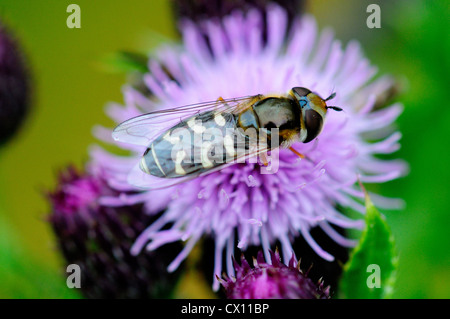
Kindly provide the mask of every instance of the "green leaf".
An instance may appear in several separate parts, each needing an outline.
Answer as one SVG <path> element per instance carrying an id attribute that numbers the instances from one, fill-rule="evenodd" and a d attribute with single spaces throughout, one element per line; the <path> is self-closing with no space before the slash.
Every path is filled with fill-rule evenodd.
<path id="1" fill-rule="evenodd" d="M 30 256 L 26 249 L 21 245 L 20 240 L 12 230 L 12 225 L 8 224 L 6 219 L 4 219 L 0 211 L 0 299 L 7 298 L 19 299 L 30 298 L 37 298 L 41 299 L 54 298 L 61 298 L 66 299 L 77 298 L 81 298 L 80 292 L 75 289 L 69 289 L 66 284 L 66 274 L 46 267 Z"/>
<path id="2" fill-rule="evenodd" d="M 344 272 L 341 281 L 339 295 L 341 298 L 364 299 L 378 299 L 391 298 L 393 291 L 395 282 L 398 263 L 398 258 L 395 247 L 394 240 L 389 227 L 385 220 L 373 204 L 370 199 L 366 191 L 364 189 L 366 196 L 366 214 L 365 218 L 366 226 L 362 233 L 361 238 L 358 244 L 353 250 L 348 261 L 344 266 Z"/>

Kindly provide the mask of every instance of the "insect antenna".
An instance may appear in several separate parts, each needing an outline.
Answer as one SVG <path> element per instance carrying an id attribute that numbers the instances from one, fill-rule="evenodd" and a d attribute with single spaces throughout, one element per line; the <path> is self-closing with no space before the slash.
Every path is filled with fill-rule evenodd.
<path id="1" fill-rule="evenodd" d="M 335 111 L 343 111 L 343 109 L 339 107 L 335 106 L 326 106 L 327 109 L 333 109 Z"/>
<path id="2" fill-rule="evenodd" d="M 336 96 L 336 92 L 335 92 L 333 93 L 329 96 L 329 97 L 324 100 L 325 101 L 331 100 L 332 99 Z"/>
<path id="3" fill-rule="evenodd" d="M 327 109 L 332 109 L 336 111 L 342 111 L 342 108 L 335 106 L 326 106 Z M 328 101 L 332 99 L 336 96 L 336 92 L 333 92 L 329 97 L 324 100 L 324 101 Z"/>

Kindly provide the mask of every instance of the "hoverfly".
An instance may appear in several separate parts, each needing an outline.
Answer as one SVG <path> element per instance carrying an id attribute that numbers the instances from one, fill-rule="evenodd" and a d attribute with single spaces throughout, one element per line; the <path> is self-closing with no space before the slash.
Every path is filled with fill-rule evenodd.
<path id="1" fill-rule="evenodd" d="M 129 176 L 128 182 L 136 186 L 148 189 L 158 189 L 168 187 L 222 169 L 226 166 L 235 163 L 239 159 L 248 159 L 257 155 L 262 155 L 273 149 L 268 143 L 258 144 L 262 130 L 267 141 L 275 138 L 270 133 L 277 128 L 277 146 L 288 148 L 300 157 L 305 157 L 290 146 L 295 141 L 307 143 L 316 138 L 322 130 L 324 119 L 328 109 L 339 111 L 343 110 L 335 106 L 327 106 L 326 102 L 334 98 L 335 92 L 324 100 L 317 94 L 304 87 L 294 87 L 285 95 L 258 95 L 227 99 L 220 98 L 216 101 L 193 104 L 165 110 L 156 111 L 132 118 L 118 125 L 111 134 L 116 141 L 141 145 L 147 148 L 140 161 L 133 169 Z M 207 142 L 202 138 L 196 140 L 195 136 L 213 131 Z M 173 134 L 178 131 L 193 133 L 189 136 Z M 252 138 L 246 132 L 251 129 L 257 132 Z M 241 137 L 242 143 L 236 143 L 236 136 Z M 200 153 L 200 160 L 193 160 Z M 220 143 L 219 152 L 216 148 Z"/>

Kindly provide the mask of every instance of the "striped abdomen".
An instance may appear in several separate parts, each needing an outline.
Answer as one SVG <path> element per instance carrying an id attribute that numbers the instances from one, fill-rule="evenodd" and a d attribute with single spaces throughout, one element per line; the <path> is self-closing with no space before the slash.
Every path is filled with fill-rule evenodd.
<path id="1" fill-rule="evenodd" d="M 229 162 L 236 158 L 236 144 L 233 134 L 236 128 L 236 120 L 235 115 L 228 113 L 217 113 L 209 111 L 190 118 L 173 127 L 154 141 L 145 152 L 140 164 L 142 170 L 147 173 L 159 177 L 174 178 L 196 173 L 201 173 Z"/>

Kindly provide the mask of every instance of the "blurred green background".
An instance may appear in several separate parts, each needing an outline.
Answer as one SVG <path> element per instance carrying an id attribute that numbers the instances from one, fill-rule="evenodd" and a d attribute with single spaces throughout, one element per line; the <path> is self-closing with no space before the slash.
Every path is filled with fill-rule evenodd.
<path id="1" fill-rule="evenodd" d="M 87 160 L 87 146 L 95 142 L 90 130 L 94 124 L 113 125 L 103 112 L 105 104 L 110 101 L 122 102 L 121 87 L 125 81 L 125 75 L 105 71 L 101 62 L 108 54 L 120 50 L 146 52 L 165 39 L 177 39 L 169 0 L 136 0 L 123 2 L 103 0 L 49 1 L 1 0 L 0 5 L 0 18 L 14 33 L 22 45 L 28 59 L 33 78 L 33 109 L 19 134 L 0 151 L 0 298 L 30 297 L 41 298 L 76 297 L 76 293 L 66 288 L 59 256 L 45 218 L 49 208 L 43 195 L 44 190 L 53 188 L 55 184 L 55 172 L 70 162 L 80 166 Z M 391 73 L 403 81 L 405 90 L 397 99 L 404 103 L 405 111 L 397 124 L 403 134 L 402 149 L 394 155 L 408 161 L 412 170 L 406 178 L 376 187 L 382 195 L 404 198 L 407 207 L 401 211 L 384 211 L 397 241 L 400 260 L 396 298 L 450 298 L 449 206 L 450 154 L 447 140 L 450 136 L 450 108 L 446 105 L 450 70 L 450 7 L 446 1 L 387 1 L 330 0 L 308 2 L 305 10 L 316 16 L 320 27 L 331 26 L 339 39 L 345 43 L 352 39 L 360 41 L 368 58 L 379 67 L 380 74 Z M 366 8 L 369 3 L 378 3 L 381 8 L 382 29 L 368 29 L 366 25 Z M 67 5 L 75 3 L 81 7 L 81 29 L 70 29 L 66 27 Z"/>

